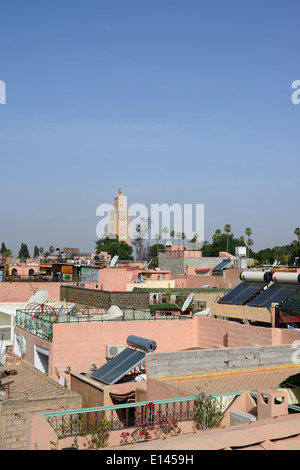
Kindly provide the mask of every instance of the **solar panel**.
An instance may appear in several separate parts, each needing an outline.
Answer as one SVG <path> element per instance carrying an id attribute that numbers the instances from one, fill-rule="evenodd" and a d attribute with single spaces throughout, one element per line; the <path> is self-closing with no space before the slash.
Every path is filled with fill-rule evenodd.
<path id="1" fill-rule="evenodd" d="M 230 259 L 228 260 L 224 260 L 219 264 L 215 267 L 214 266 L 213 271 L 216 270 L 221 270 L 225 268 L 227 264 L 229 264 L 231 260 Z"/>
<path id="2" fill-rule="evenodd" d="M 280 284 L 274 283 L 267 289 L 250 302 L 248 304 L 249 306 L 264 307 L 270 307 L 272 303 L 280 303 L 288 297 L 299 288 L 299 284 Z"/>
<path id="3" fill-rule="evenodd" d="M 127 348 L 101 367 L 94 372 L 91 377 L 107 384 L 114 384 L 117 382 L 141 363 L 145 358 L 145 353 L 131 348 Z"/>
<path id="4" fill-rule="evenodd" d="M 219 303 L 228 304 L 243 305 L 247 303 L 251 298 L 259 293 L 261 289 L 265 288 L 266 283 L 250 282 L 242 282 L 227 294 L 217 301 Z"/>

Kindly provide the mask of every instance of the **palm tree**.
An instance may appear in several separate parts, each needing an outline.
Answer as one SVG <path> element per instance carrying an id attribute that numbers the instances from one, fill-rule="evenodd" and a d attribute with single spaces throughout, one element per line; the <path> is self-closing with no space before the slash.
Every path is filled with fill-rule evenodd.
<path id="1" fill-rule="evenodd" d="M 49 251 L 51 256 L 52 256 L 55 250 L 54 246 L 52 245 L 50 246 L 48 251 Z"/>
<path id="2" fill-rule="evenodd" d="M 229 245 L 229 233 L 230 233 L 232 229 L 231 230 L 231 226 L 230 224 L 226 224 L 224 228 L 224 230 L 227 234 L 227 251 L 228 253 Z"/>
<path id="3" fill-rule="evenodd" d="M 249 259 L 250 247 L 251 246 L 253 245 L 253 240 L 249 238 L 248 238 L 247 242 L 248 248 L 248 257 Z"/>
<path id="4" fill-rule="evenodd" d="M 177 232 L 176 235 L 176 236 L 178 239 L 178 245 L 179 243 L 180 238 L 181 240 L 182 234 L 181 232 Z"/>
<path id="5" fill-rule="evenodd" d="M 287 267 L 289 262 L 290 256 L 289 254 L 284 254 L 282 257 L 283 262 L 286 264 Z"/>
<path id="6" fill-rule="evenodd" d="M 154 237 L 155 240 L 157 240 L 157 258 L 158 256 L 158 242 L 160 239 L 161 238 L 159 234 L 156 234 Z"/>
<path id="7" fill-rule="evenodd" d="M 166 227 L 163 227 L 162 231 L 165 235 L 164 246 L 166 246 L 166 234 L 169 232 L 169 228 L 165 226 Z"/>
<path id="8" fill-rule="evenodd" d="M 181 236 L 183 244 L 183 248 L 184 246 L 184 241 L 186 237 L 186 235 L 183 231 L 181 235 Z"/>
<path id="9" fill-rule="evenodd" d="M 216 230 L 212 238 L 213 238 L 214 242 L 218 242 L 220 238 L 221 234 L 221 230 L 220 229 L 216 229 Z"/>
<path id="10" fill-rule="evenodd" d="M 252 245 L 253 245 L 253 240 L 251 245 L 249 245 L 249 238 L 252 233 L 252 229 L 249 227 L 248 226 L 245 230 L 245 232 L 248 238 L 248 243 L 247 241 L 248 249 L 248 259 L 249 257 L 249 247 Z"/>
<path id="11" fill-rule="evenodd" d="M 298 242 L 300 242 L 300 227 L 296 227 L 298 228 L 295 228 L 294 232 L 297 236 L 298 238 Z"/>
<path id="12" fill-rule="evenodd" d="M 170 233 L 170 235 L 173 241 L 172 243 L 174 244 L 174 241 L 175 233 L 173 229 Z"/>

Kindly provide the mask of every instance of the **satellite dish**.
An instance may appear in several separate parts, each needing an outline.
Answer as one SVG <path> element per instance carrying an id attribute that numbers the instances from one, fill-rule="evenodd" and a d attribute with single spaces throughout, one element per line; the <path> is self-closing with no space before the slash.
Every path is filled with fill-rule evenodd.
<path id="1" fill-rule="evenodd" d="M 46 300 L 48 297 L 48 291 L 44 290 L 42 290 L 37 292 L 33 295 L 32 295 L 28 302 L 28 303 L 32 303 L 43 304 Z"/>
<path id="2" fill-rule="evenodd" d="M 122 310 L 117 306 L 115 305 L 111 305 L 107 311 L 107 314 L 103 316 L 103 319 L 112 319 L 117 318 L 123 316 Z"/>
<path id="3" fill-rule="evenodd" d="M 111 261 L 110 266 L 110 267 L 114 267 L 116 264 L 118 260 L 119 256 L 117 254 L 116 257 L 115 255 Z"/>
<path id="4" fill-rule="evenodd" d="M 194 295 L 192 292 L 187 298 L 184 303 L 181 309 L 182 312 L 184 312 L 188 307 L 192 301 Z"/>
<path id="5" fill-rule="evenodd" d="M 72 303 L 66 310 L 65 314 L 68 314 L 75 308 L 76 304 L 74 303 Z"/>

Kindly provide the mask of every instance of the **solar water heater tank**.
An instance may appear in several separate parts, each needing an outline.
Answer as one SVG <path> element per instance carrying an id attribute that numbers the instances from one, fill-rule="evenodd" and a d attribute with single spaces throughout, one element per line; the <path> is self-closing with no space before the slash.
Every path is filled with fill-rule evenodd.
<path id="1" fill-rule="evenodd" d="M 249 282 L 262 282 L 269 283 L 272 279 L 272 275 L 271 271 L 244 271 L 240 274 L 240 278 L 242 281 Z"/>
<path id="2" fill-rule="evenodd" d="M 149 352 L 154 352 L 156 349 L 157 345 L 155 341 L 148 339 L 132 335 L 130 335 L 127 339 L 127 343 L 129 347 L 137 348 L 142 350 L 148 353 Z"/>
<path id="3" fill-rule="evenodd" d="M 300 273 L 279 272 L 275 272 L 272 276 L 272 279 L 274 283 L 297 284 L 300 284 Z"/>

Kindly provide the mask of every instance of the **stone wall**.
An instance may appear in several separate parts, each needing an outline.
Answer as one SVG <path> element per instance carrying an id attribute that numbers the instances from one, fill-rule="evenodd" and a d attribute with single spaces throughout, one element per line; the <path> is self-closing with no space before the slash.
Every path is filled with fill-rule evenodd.
<path id="1" fill-rule="evenodd" d="M 0 400 L 0 450 L 26 450 L 28 446 L 30 422 L 30 414 L 45 412 L 45 410 L 50 411 L 73 409 L 81 408 L 81 397 L 75 395 L 68 397 L 59 397 L 23 400 L 6 400 L 2 402 Z"/>
<path id="2" fill-rule="evenodd" d="M 226 371 L 234 369 L 243 369 L 251 367 L 258 367 L 288 364 L 293 365 L 292 359 L 296 349 L 290 343 L 289 345 L 267 346 L 247 347 L 198 350 L 182 351 L 166 353 L 156 353 L 148 354 L 148 375 L 150 379 L 158 379 L 172 377 L 178 377 L 191 375 L 195 375 L 206 372 L 219 371 Z"/>

